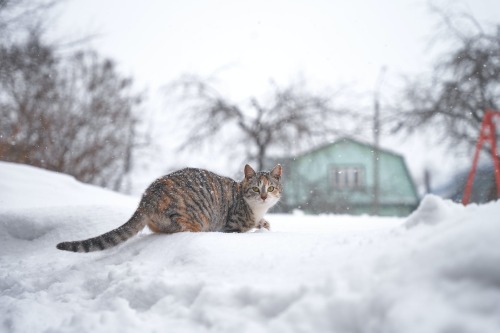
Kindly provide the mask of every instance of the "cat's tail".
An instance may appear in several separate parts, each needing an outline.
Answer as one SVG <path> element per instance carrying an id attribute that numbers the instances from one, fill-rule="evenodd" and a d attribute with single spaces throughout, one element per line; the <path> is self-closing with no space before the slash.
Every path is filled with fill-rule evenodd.
<path id="1" fill-rule="evenodd" d="M 96 237 L 80 241 L 64 242 L 57 244 L 57 249 L 76 252 L 88 252 L 104 250 L 126 241 L 127 240 L 135 235 L 144 228 L 147 222 L 147 218 L 143 214 L 138 211 L 136 211 L 130 219 L 124 224 L 118 228 Z"/>

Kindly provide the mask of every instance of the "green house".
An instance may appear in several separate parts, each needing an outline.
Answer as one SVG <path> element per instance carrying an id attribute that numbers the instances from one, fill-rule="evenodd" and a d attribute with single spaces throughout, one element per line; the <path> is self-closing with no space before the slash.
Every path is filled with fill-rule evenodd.
<path id="1" fill-rule="evenodd" d="M 406 166 L 404 159 L 401 155 L 382 149 L 378 149 L 378 168 L 379 172 L 378 191 L 376 190 L 374 173 L 374 146 L 349 138 L 342 138 L 336 142 L 314 149 L 299 156 L 279 160 L 284 170 L 284 193 L 278 209 L 284 212 L 290 212 L 297 208 L 307 213 L 318 214 L 322 213 L 365 214 L 371 214 L 389 216 L 405 216 L 411 213 L 419 204 L 419 198 L 414 183 Z"/>

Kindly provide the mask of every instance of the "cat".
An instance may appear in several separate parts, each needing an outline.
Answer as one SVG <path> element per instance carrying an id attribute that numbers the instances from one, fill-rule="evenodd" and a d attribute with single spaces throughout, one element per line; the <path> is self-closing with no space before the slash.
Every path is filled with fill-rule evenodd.
<path id="1" fill-rule="evenodd" d="M 280 200 L 282 189 L 281 181 L 282 168 L 279 163 L 269 172 L 256 172 L 247 164 L 244 168 L 244 178 L 241 182 L 237 182 L 230 178 L 220 176 L 207 170 L 192 168 L 183 169 L 167 175 L 154 181 L 147 189 L 143 195 L 138 207 L 130 219 L 120 227 L 96 237 L 81 241 L 62 242 L 57 245 L 57 249 L 76 252 L 87 252 L 104 250 L 126 241 L 138 233 L 147 225 L 153 232 L 164 233 L 213 231 L 224 232 L 245 232 L 254 228 L 270 230 L 270 223 L 264 219 L 264 214 Z"/>

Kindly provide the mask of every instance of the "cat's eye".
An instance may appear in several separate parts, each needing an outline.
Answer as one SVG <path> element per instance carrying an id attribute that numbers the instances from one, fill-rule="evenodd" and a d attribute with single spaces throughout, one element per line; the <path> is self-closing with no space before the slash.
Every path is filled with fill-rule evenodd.
<path id="1" fill-rule="evenodd" d="M 259 188 L 258 187 L 254 187 L 251 189 L 255 192 L 260 192 Z"/>
<path id="2" fill-rule="evenodd" d="M 269 191 L 267 192 L 270 192 L 274 191 L 274 187 L 273 186 L 269 186 L 267 190 Z"/>

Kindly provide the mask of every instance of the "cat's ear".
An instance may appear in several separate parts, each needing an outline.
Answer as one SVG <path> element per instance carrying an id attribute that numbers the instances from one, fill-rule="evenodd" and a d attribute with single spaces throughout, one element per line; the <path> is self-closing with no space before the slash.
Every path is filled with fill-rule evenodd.
<path id="1" fill-rule="evenodd" d="M 280 180 L 282 172 L 282 168 L 280 164 L 277 164 L 271 171 L 270 173 L 272 177 L 278 180 Z"/>
<path id="2" fill-rule="evenodd" d="M 252 167 L 247 164 L 244 169 L 245 178 L 248 179 L 255 175 L 256 174 Z"/>

